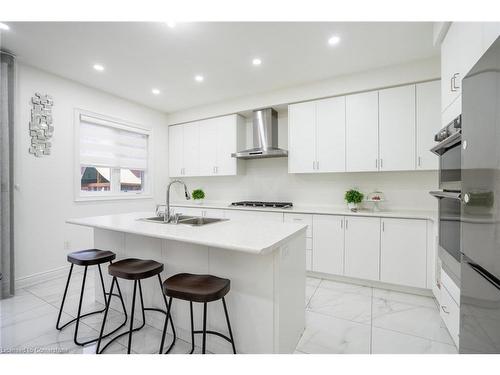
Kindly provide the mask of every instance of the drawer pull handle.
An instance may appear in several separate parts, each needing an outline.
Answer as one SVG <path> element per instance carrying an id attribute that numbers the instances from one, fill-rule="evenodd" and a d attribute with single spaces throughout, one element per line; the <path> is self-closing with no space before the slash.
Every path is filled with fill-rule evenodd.
<path id="1" fill-rule="evenodd" d="M 442 305 L 441 307 L 442 311 L 446 314 L 449 314 L 449 311 L 447 311 L 446 307 Z"/>

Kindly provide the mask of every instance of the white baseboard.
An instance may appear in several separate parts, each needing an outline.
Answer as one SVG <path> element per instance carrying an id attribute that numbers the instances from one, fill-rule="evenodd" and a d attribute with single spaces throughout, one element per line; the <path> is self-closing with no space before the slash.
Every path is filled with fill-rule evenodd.
<path id="1" fill-rule="evenodd" d="M 358 279 L 345 276 L 335 275 L 315 272 L 311 271 L 307 271 L 307 276 L 341 282 L 345 282 L 358 285 L 378 288 L 382 289 L 386 289 L 396 291 L 424 296 L 435 297 L 432 291 L 433 290 L 392 284 L 382 282 L 378 281 L 373 281 L 362 279 Z"/>
<path id="2" fill-rule="evenodd" d="M 66 265 L 52 270 L 36 273 L 35 274 L 19 278 L 15 280 L 15 286 L 16 290 L 26 288 L 67 275 L 69 271 L 69 265 Z M 79 270 L 75 269 L 73 272 L 77 272 Z"/>

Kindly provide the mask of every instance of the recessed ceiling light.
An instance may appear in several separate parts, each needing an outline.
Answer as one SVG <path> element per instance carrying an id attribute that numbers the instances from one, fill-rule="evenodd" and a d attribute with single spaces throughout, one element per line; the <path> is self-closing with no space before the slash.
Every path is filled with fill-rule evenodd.
<path id="1" fill-rule="evenodd" d="M 252 64 L 256 66 L 261 65 L 262 61 L 260 58 L 255 58 L 252 60 Z"/>
<path id="2" fill-rule="evenodd" d="M 169 22 L 165 22 L 168 27 L 173 28 L 176 26 L 176 23 L 172 21 L 167 21 Z"/>
<path id="3" fill-rule="evenodd" d="M 197 75 L 194 77 L 195 81 L 199 82 L 203 82 L 204 81 L 204 77 L 201 75 Z"/>
<path id="4" fill-rule="evenodd" d="M 10 29 L 10 28 L 7 24 L 1 23 L 0 24 L 0 30 L 6 30 L 6 31 Z"/>
<path id="5" fill-rule="evenodd" d="M 93 67 L 96 71 L 102 71 L 104 70 L 104 66 L 100 64 L 94 64 Z"/>
<path id="6" fill-rule="evenodd" d="M 328 44 L 331 45 L 336 45 L 340 42 L 341 38 L 339 36 L 335 35 L 333 36 L 331 36 L 328 40 Z"/>
<path id="7" fill-rule="evenodd" d="M 154 88 L 153 87 L 152 92 L 154 95 L 158 95 L 160 94 L 160 90 L 156 88 Z"/>

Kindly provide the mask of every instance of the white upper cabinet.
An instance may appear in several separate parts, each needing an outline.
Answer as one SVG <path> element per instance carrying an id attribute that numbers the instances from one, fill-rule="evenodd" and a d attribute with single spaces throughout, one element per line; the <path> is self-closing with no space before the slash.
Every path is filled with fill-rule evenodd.
<path id="1" fill-rule="evenodd" d="M 374 91 L 358 94 L 346 96 L 346 170 L 351 172 L 366 171 L 377 171 L 379 154 L 378 141 L 378 91 Z"/>
<path id="2" fill-rule="evenodd" d="M 381 235 L 380 281 L 390 283 L 422 288 L 426 288 L 427 230 L 427 224 L 426 220 L 393 219 L 381 218 L 381 224 L 382 228 Z"/>
<path id="3" fill-rule="evenodd" d="M 379 280 L 380 241 L 380 218 L 366 217 L 345 217 L 345 270 L 344 275 L 346 276 L 371 280 Z"/>
<path id="4" fill-rule="evenodd" d="M 448 31 L 441 45 L 441 110 L 443 115 L 442 126 L 461 113 L 461 94 L 462 80 L 469 71 L 500 33 L 500 28 L 499 23 L 477 22 L 453 22 Z"/>
<path id="5" fill-rule="evenodd" d="M 197 176 L 208 176 L 237 175 L 240 161 L 230 155 L 245 147 L 245 121 L 240 115 L 230 115 L 217 118 L 179 125 L 171 126 L 169 130 L 169 155 L 170 177 Z"/>
<path id="6" fill-rule="evenodd" d="M 182 177 L 184 169 L 183 162 L 183 156 L 184 154 L 183 149 L 184 145 L 183 134 L 183 127 L 182 125 L 170 126 L 169 129 L 169 177 Z"/>
<path id="7" fill-rule="evenodd" d="M 390 171 L 411 170 L 415 169 L 415 85 L 379 90 L 379 144 L 380 150 L 379 169 L 382 171 Z"/>
<path id="8" fill-rule="evenodd" d="M 288 118 L 289 126 L 289 140 L 288 145 L 289 149 L 288 162 L 289 173 L 308 173 L 315 172 L 316 152 L 316 106 L 314 102 L 307 102 L 290 105 L 289 108 Z"/>
<path id="9" fill-rule="evenodd" d="M 199 175 L 200 150 L 199 139 L 199 128 L 198 123 L 190 123 L 182 126 L 183 130 L 183 156 L 184 176 L 195 176 Z"/>
<path id="10" fill-rule="evenodd" d="M 315 272 L 343 275 L 344 271 L 344 216 L 318 215 L 313 215 L 313 262 L 312 270 Z"/>
<path id="11" fill-rule="evenodd" d="M 437 170 L 439 161 L 438 156 L 429 151 L 435 144 L 434 135 L 441 129 L 440 112 L 440 81 L 430 81 L 432 82 L 421 83 L 416 85 L 416 170 Z"/>
<path id="12" fill-rule="evenodd" d="M 321 100 L 289 105 L 289 173 L 345 172 L 345 97 L 339 97 Z"/>
<path id="13" fill-rule="evenodd" d="M 316 101 L 316 172 L 341 172 L 345 171 L 345 123 L 346 119 L 345 112 L 345 96 Z"/>
<path id="14" fill-rule="evenodd" d="M 200 148 L 200 169 L 199 167 L 200 176 L 209 176 L 215 174 L 215 166 L 217 163 L 217 123 L 216 119 L 205 120 L 199 123 Z"/>

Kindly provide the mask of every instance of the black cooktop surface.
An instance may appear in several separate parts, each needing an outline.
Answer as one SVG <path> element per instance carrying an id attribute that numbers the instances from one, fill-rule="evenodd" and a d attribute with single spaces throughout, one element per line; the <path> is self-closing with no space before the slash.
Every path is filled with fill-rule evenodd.
<path id="1" fill-rule="evenodd" d="M 233 206 L 254 207 L 262 207 L 281 208 L 289 208 L 293 207 L 293 203 L 289 202 L 274 202 L 252 201 L 241 201 L 239 202 L 234 202 L 230 204 Z"/>

